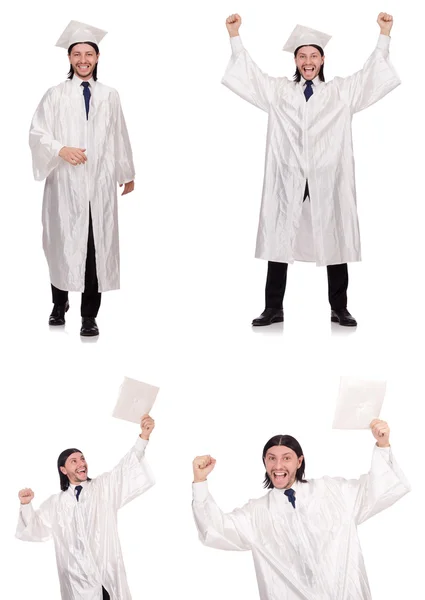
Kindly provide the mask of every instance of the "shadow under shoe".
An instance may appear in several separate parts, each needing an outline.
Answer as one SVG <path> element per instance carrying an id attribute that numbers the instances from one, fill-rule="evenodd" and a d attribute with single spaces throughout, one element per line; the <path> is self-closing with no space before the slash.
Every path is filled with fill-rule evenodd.
<path id="1" fill-rule="evenodd" d="M 96 321 L 95 317 L 82 317 L 82 323 L 80 331 L 80 336 L 90 337 L 99 335 L 99 330 Z"/>
<path id="2" fill-rule="evenodd" d="M 337 323 L 338 323 L 342 326 L 354 327 L 357 326 L 357 322 L 354 318 L 345 307 L 344 309 L 332 310 L 331 313 L 331 321 Z"/>
<path id="3" fill-rule="evenodd" d="M 69 309 L 69 302 L 67 301 L 65 305 L 54 304 L 54 306 L 50 316 L 49 317 L 49 323 L 48 321 L 49 326 L 58 326 L 65 325 L 65 314 Z"/>
<path id="4" fill-rule="evenodd" d="M 275 323 L 284 322 L 284 315 L 283 308 L 278 309 L 272 308 L 266 308 L 260 316 L 252 321 L 252 326 L 267 326 Z"/>

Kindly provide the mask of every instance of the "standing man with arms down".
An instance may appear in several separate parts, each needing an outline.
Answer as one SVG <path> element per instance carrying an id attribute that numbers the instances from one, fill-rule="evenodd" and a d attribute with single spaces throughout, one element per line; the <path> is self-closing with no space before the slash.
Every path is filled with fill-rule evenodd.
<path id="1" fill-rule="evenodd" d="M 124 187 L 122 196 L 133 191 L 135 174 L 129 138 L 117 91 L 96 81 L 99 55 L 98 44 L 107 32 L 72 20 L 55 45 L 67 49 L 70 67 L 67 81 L 48 90 L 39 105 L 33 118 L 30 131 L 30 145 L 32 153 L 34 178 L 39 181 L 46 179 L 43 206 L 43 245 L 49 268 L 54 307 L 48 322 L 52 326 L 65 324 L 65 314 L 69 307 L 68 291 L 82 292 L 81 310 L 82 324 L 80 334 L 84 336 L 96 336 L 99 332 L 96 319 L 100 305 L 102 292 L 119 288 L 120 283 L 117 192 L 117 183 Z"/>
<path id="2" fill-rule="evenodd" d="M 149 415 L 143 415 L 141 422 L 141 433 L 133 447 L 113 470 L 92 480 L 88 476 L 88 466 L 83 454 L 77 449 L 73 448 L 63 451 L 58 458 L 58 469 L 62 491 L 46 500 L 36 512 L 30 503 L 34 497 L 33 491 L 27 488 L 19 492 L 21 506 L 16 536 L 23 541 L 41 542 L 54 539 L 62 600 L 106 600 L 110 599 L 131 600 L 121 553 L 117 527 L 117 510 L 149 489 L 156 482 L 144 457 L 147 444 L 155 423 Z"/>
<path id="3" fill-rule="evenodd" d="M 324 74 L 324 48 L 331 36 L 309 28 L 297 25 L 283 49 L 294 54 L 296 69 L 294 80 L 270 77 L 259 69 L 244 48 L 239 33 L 242 18 L 236 14 L 229 17 L 226 22 L 232 46 L 232 57 L 221 82 L 244 99 L 268 113 L 268 128 L 265 173 L 255 256 L 268 261 L 264 312 L 252 322 L 255 327 L 283 321 L 283 300 L 286 287 L 287 267 L 296 260 L 314 262 L 319 266 L 327 266 L 329 300 L 331 307 L 331 320 L 345 326 L 358 325 L 347 309 L 348 262 L 361 261 L 360 237 L 357 214 L 351 124 L 353 114 L 375 103 L 399 85 L 400 81 L 388 57 L 393 17 L 381 12 L 378 17 L 380 34 L 377 46 L 361 70 L 347 78 L 338 77 L 325 84 Z"/>
<path id="4" fill-rule="evenodd" d="M 199 456 L 193 462 L 193 512 L 201 541 L 208 546 L 225 550 L 252 550 L 261 600 L 281 599 L 286 600 L 370 600 L 371 596 L 357 532 L 357 525 L 390 506 L 410 491 L 409 485 L 393 457 L 389 441 L 389 429 L 387 423 L 375 419 L 371 424 L 372 432 L 377 441 L 373 453 L 370 472 L 356 480 L 325 477 L 314 480 L 304 480 L 305 460 L 300 444 L 292 436 L 282 435 L 272 437 L 264 447 L 262 457 L 266 472 L 264 484 L 270 491 L 265 495 L 228 514 L 222 512 L 208 491 L 207 478 L 215 466 L 215 460 L 210 456 Z"/>

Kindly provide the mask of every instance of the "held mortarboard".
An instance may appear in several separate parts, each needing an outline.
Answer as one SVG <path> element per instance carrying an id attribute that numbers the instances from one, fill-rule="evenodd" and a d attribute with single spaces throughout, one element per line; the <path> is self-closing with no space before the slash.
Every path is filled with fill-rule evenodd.
<path id="1" fill-rule="evenodd" d="M 294 53 L 296 49 L 302 46 L 315 45 L 320 46 L 323 50 L 331 38 L 331 36 L 329 35 L 311 28 L 300 25 L 296 25 L 283 48 L 284 51 Z"/>
<path id="2" fill-rule="evenodd" d="M 386 381 L 364 380 L 352 377 L 341 377 L 338 397 L 333 425 L 333 429 L 368 429 L 372 420 L 379 418 L 386 391 Z"/>
<path id="3" fill-rule="evenodd" d="M 70 22 L 56 43 L 56 46 L 68 49 L 73 44 L 78 43 L 91 42 L 97 45 L 103 39 L 107 32 L 87 24 L 72 20 Z"/>
<path id="4" fill-rule="evenodd" d="M 141 418 L 144 414 L 148 414 L 152 408 L 159 391 L 158 387 L 129 378 L 125 377 L 119 391 L 119 396 L 114 410 L 112 416 L 121 419 L 140 424 Z"/>

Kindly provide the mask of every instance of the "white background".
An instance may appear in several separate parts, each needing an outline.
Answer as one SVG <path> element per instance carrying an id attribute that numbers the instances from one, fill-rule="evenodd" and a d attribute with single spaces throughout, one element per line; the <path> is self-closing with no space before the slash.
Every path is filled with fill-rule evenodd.
<path id="1" fill-rule="evenodd" d="M 96 1 L 76 6 L 50 1 L 13 5 L 2 18 L 2 135 L 1 164 L 3 217 L 1 221 L 2 327 L 1 514 L 2 598 L 59 599 L 53 544 L 26 544 L 14 539 L 20 487 L 30 486 L 36 491 L 35 506 L 59 489 L 55 463 L 61 450 L 75 445 L 85 452 L 92 477 L 114 465 L 133 443 L 139 428 L 110 417 L 124 374 L 162 387 L 152 414 L 158 423 L 146 454 L 158 480 L 154 488 L 121 511 L 118 524 L 133 598 L 235 599 L 253 600 L 259 597 L 249 553 L 224 553 L 200 545 L 191 514 L 191 461 L 196 454 L 212 453 L 218 461 L 209 486 L 222 509 L 229 510 L 262 493 L 261 447 L 274 433 L 296 435 L 305 451 L 308 478 L 325 474 L 351 477 L 367 471 L 374 440 L 369 432 L 335 432 L 331 427 L 340 374 L 389 379 L 382 415 L 391 424 L 393 452 L 413 485 L 413 492 L 359 529 L 374 600 L 419 597 L 421 588 L 423 517 L 424 318 L 423 309 L 424 210 L 421 177 L 423 170 L 423 8 L 413 9 L 411 2 L 255 2 L 241 1 L 136 3 Z M 360 68 L 373 49 L 379 32 L 376 18 L 381 9 L 395 14 L 390 56 L 404 83 L 382 101 L 354 118 L 358 200 L 364 262 L 350 266 L 349 308 L 360 323 L 356 331 L 330 325 L 325 269 L 301 263 L 290 267 L 283 326 L 252 330 L 250 321 L 262 311 L 266 264 L 253 258 L 262 179 L 267 116 L 219 85 L 231 51 L 223 20 L 234 10 L 243 15 L 242 38 L 260 68 L 274 75 L 292 75 L 294 59 L 280 50 L 297 22 L 334 34 L 327 48 L 325 76 L 348 75 Z M 67 56 L 53 45 L 71 18 L 109 30 L 101 46 L 99 80 L 119 90 L 131 138 L 137 171 L 136 192 L 120 200 L 122 290 L 104 295 L 99 316 L 100 339 L 83 342 L 79 335 L 79 295 L 73 294 L 65 330 L 50 332 L 46 322 L 51 308 L 48 272 L 41 246 L 41 185 L 33 182 L 27 136 L 31 117 L 45 90 L 67 77 Z"/>

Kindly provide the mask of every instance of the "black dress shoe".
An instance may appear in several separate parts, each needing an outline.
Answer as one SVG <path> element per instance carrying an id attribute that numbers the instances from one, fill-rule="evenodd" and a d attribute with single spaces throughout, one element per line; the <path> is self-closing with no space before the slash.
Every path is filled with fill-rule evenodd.
<path id="1" fill-rule="evenodd" d="M 83 317 L 82 320 L 82 325 L 80 331 L 80 335 L 89 337 L 91 336 L 95 336 L 99 335 L 99 330 L 94 317 Z"/>
<path id="2" fill-rule="evenodd" d="M 65 324 L 65 314 L 69 308 L 69 302 L 67 301 L 65 305 L 54 304 L 54 306 L 51 314 L 49 317 L 49 326 L 59 326 Z"/>
<path id="3" fill-rule="evenodd" d="M 284 320 L 284 316 L 283 309 L 266 308 L 260 316 L 252 321 L 252 326 L 267 326 L 274 323 L 283 322 Z"/>
<path id="4" fill-rule="evenodd" d="M 346 308 L 345 309 L 333 310 L 331 312 L 331 321 L 339 323 L 342 326 L 349 326 L 353 327 L 357 326 L 357 321 L 352 316 Z"/>

